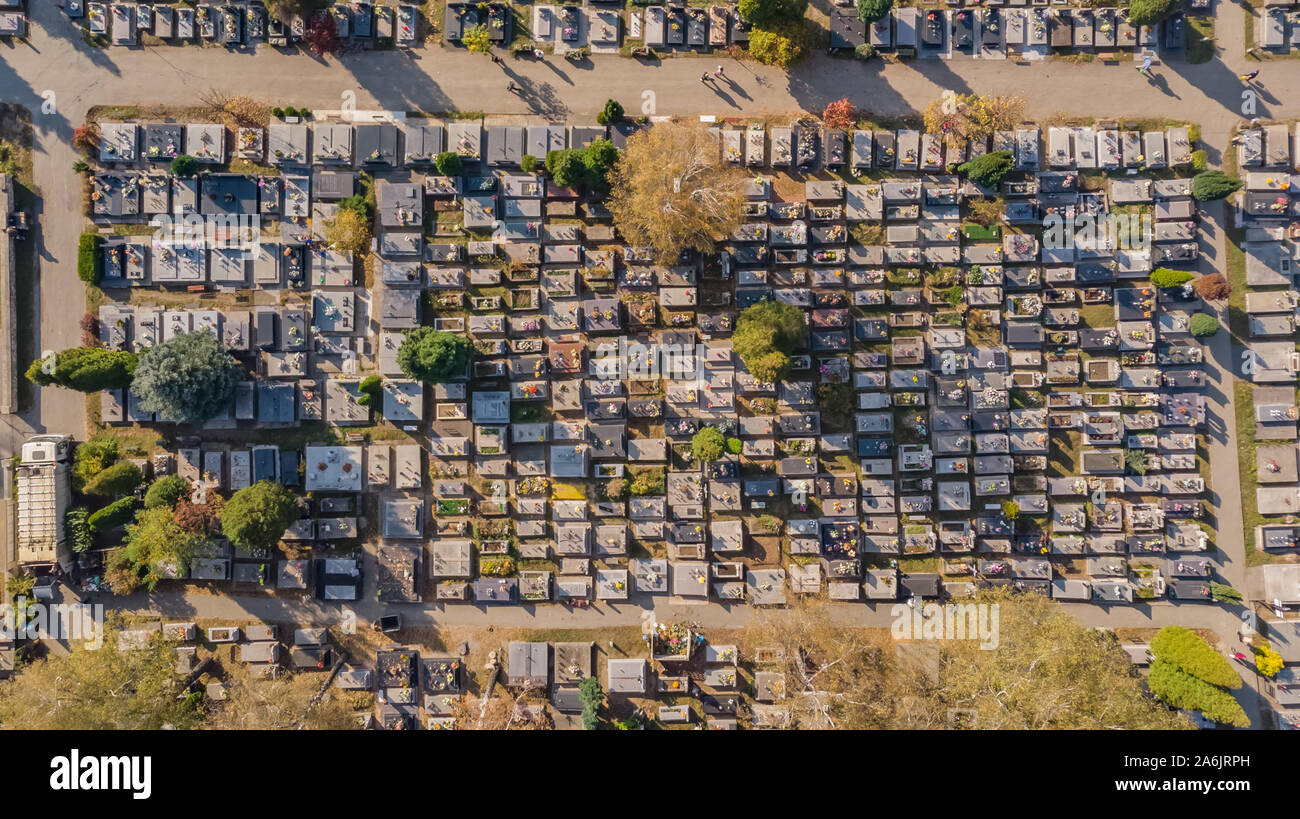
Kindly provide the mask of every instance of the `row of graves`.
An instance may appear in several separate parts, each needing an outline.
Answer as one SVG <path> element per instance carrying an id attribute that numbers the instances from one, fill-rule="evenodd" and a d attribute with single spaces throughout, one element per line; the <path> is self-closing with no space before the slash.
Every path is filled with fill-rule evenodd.
<path id="1" fill-rule="evenodd" d="M 830 12 L 830 50 L 852 50 L 866 43 L 879 50 L 905 57 L 1003 59 L 1041 59 L 1055 53 L 1080 52 L 1112 57 L 1125 52 L 1137 54 L 1182 50 L 1185 36 L 1185 22 L 1181 11 L 1155 26 L 1130 24 L 1128 8 L 1092 7 L 1067 7 L 1045 0 L 1023 1 L 1006 3 L 966 4 L 966 8 L 896 8 L 875 22 L 864 23 L 855 8 L 839 8 Z"/>
<path id="2" fill-rule="evenodd" d="M 222 3 L 171 5 L 142 0 L 121 0 L 117 2 L 86 2 L 82 0 L 69 0 L 63 5 L 70 18 L 81 20 L 88 34 L 105 37 L 114 46 L 134 47 L 141 44 L 142 35 L 151 35 L 153 43 L 180 45 L 193 43 L 222 45 L 230 49 L 254 48 L 263 43 L 276 47 L 297 46 L 303 39 L 311 22 L 298 14 L 290 14 L 281 19 L 271 16 L 262 0 L 232 0 Z M 333 3 L 318 12 L 331 18 L 337 37 L 358 47 L 414 47 L 419 41 L 423 24 L 417 3 L 405 3 L 394 6 L 367 0 Z"/>
<path id="3" fill-rule="evenodd" d="M 331 669 L 340 658 L 326 628 L 312 627 L 295 629 L 290 640 L 284 639 L 277 624 L 250 624 L 242 626 L 214 626 L 203 630 L 192 622 L 155 622 L 134 625 L 119 632 L 117 650 L 125 652 L 146 649 L 159 638 L 174 647 L 176 655 L 176 674 L 190 676 L 202 670 L 199 650 L 203 641 L 218 647 L 231 646 L 233 659 L 245 665 L 254 678 L 276 678 L 289 669 L 298 672 L 325 671 Z M 205 694 L 210 699 L 218 702 L 227 698 L 228 685 L 216 680 L 208 685 Z"/>
<path id="4" fill-rule="evenodd" d="M 1267 0 L 1257 16 L 1255 39 L 1257 46 L 1273 54 L 1288 54 L 1294 49 L 1300 49 L 1300 10 L 1297 9 L 1295 0 Z"/>
<path id="5" fill-rule="evenodd" d="M 1245 186 L 1235 197 L 1237 223 L 1244 231 L 1242 246 L 1245 257 L 1248 369 L 1245 374 L 1254 384 L 1252 395 L 1256 472 L 1256 508 L 1265 521 L 1254 532 L 1256 548 L 1277 555 L 1294 554 L 1300 546 L 1300 529 L 1290 523 L 1300 508 L 1300 477 L 1297 472 L 1297 429 L 1296 382 L 1300 367 L 1300 355 L 1296 351 L 1296 330 L 1300 307 L 1295 274 L 1300 255 L 1300 175 L 1296 175 L 1298 133 L 1294 125 L 1280 123 L 1242 129 L 1233 137 Z"/>

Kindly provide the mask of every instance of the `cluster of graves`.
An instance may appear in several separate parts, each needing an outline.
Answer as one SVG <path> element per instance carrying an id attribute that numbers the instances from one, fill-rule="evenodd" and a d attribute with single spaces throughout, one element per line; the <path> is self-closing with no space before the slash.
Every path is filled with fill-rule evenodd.
<path id="1" fill-rule="evenodd" d="M 208 425 L 271 427 L 318 419 L 343 428 L 382 419 L 420 435 L 412 445 L 307 446 L 302 453 L 197 445 L 178 455 L 199 484 L 233 489 L 271 474 L 312 494 L 292 538 L 323 548 L 356 535 L 362 493 L 378 493 L 379 599 L 518 604 L 628 600 L 642 595 L 780 605 L 789 593 L 882 601 L 967 593 L 978 584 L 1011 584 L 1068 599 L 1208 598 L 1209 561 L 1189 553 L 1206 549 L 1198 446 L 1206 421 L 1201 346 L 1188 331 L 1199 302 L 1191 287 L 1157 289 L 1148 279 L 1153 267 L 1197 268 L 1199 228 L 1188 177 L 1193 147 L 1187 127 L 1151 129 L 1110 121 L 1084 127 L 1022 128 L 965 144 L 912 130 L 834 130 L 804 121 L 770 129 L 730 126 L 716 131 L 722 158 L 751 168 L 744 222 L 718 254 L 655 265 L 650 250 L 620 243 L 604 204 L 517 169 L 522 157 L 607 137 L 622 144 L 625 128 L 414 119 L 379 122 L 274 122 L 252 139 L 282 174 L 259 178 L 215 172 L 158 186 L 197 185 L 197 197 L 279 226 L 266 264 L 194 247 L 199 280 L 233 290 L 302 288 L 278 303 L 217 311 L 108 302 L 100 313 L 104 344 L 134 351 L 188 329 L 213 331 L 249 369 L 227 412 Z M 757 383 L 734 353 L 729 338 L 738 309 L 773 298 L 804 310 L 811 332 L 781 384 Z M 373 176 L 377 201 L 374 287 L 361 287 L 360 260 L 312 242 L 334 201 L 354 192 L 358 171 Z M 395 360 L 405 329 L 425 325 L 471 337 L 478 354 L 464 380 L 427 388 L 404 377 Z M 152 147 L 194 153 L 195 138 L 217 159 L 228 145 L 203 142 L 204 125 L 126 124 L 101 130 L 119 167 L 99 174 L 147 176 Z M 1059 243 L 1040 233 L 1045 222 L 1124 209 L 1150 217 L 1149 244 Z M 1001 187 L 1006 211 L 988 225 L 970 221 L 971 202 L 987 193 L 943 170 L 988 150 L 1009 150 L 1017 168 Z M 691 457 L 691 436 L 708 425 L 737 440 L 738 449 L 703 467 Z M 146 272 L 166 249 L 123 238 L 103 250 Z M 340 595 L 356 567 L 315 563 L 305 586 Z M 106 422 L 161 422 L 112 391 L 103 398 Z M 248 579 L 283 571 L 266 557 L 229 555 L 228 569 Z M 444 148 L 463 157 L 465 175 L 441 177 L 429 165 Z M 382 401 L 362 402 L 361 375 L 382 374 Z M 169 287 L 174 280 L 149 272 L 104 282 Z M 833 410 L 827 397 L 848 392 L 847 407 Z M 288 256 L 304 267 L 295 278 L 280 263 Z M 857 184 L 830 172 L 858 172 Z"/>
<path id="2" fill-rule="evenodd" d="M 296 628 L 287 648 L 276 624 L 251 624 L 243 626 L 215 626 L 202 630 L 194 622 L 155 622 L 134 625 L 119 632 L 117 648 L 121 651 L 144 650 L 158 636 L 175 646 L 177 674 L 192 675 L 201 670 L 198 650 L 202 642 L 220 646 L 232 646 L 231 657 L 248 668 L 254 678 L 277 678 L 287 667 L 297 671 L 324 671 L 335 665 L 338 655 L 325 628 Z M 211 682 L 204 693 L 211 699 L 219 701 L 226 698 L 229 689 L 225 682 Z"/>
<path id="3" fill-rule="evenodd" d="M 1300 255 L 1300 232 L 1296 220 L 1300 212 L 1300 177 L 1294 177 L 1297 135 L 1287 123 L 1239 130 L 1234 140 L 1244 183 L 1237 210 L 1245 259 L 1247 339 L 1243 339 L 1249 353 L 1243 375 L 1254 383 L 1252 395 L 1256 470 L 1256 509 L 1267 521 L 1254 532 L 1256 548 L 1276 553 L 1292 552 L 1300 542 L 1300 529 L 1285 523 L 1300 506 L 1300 479 L 1297 475 L 1297 412 L 1295 390 L 1300 361 L 1295 344 L 1297 320 L 1300 316 L 1294 274 Z"/>
<path id="4" fill-rule="evenodd" d="M 852 3 L 836 2 L 837 6 L 851 7 L 833 9 L 830 19 L 830 49 L 853 49 L 866 43 L 881 51 L 891 51 L 900 56 L 999 59 L 1035 59 L 1062 52 L 1086 52 L 1104 55 L 1127 51 L 1139 53 L 1183 49 L 1185 34 L 1185 18 L 1180 12 L 1155 25 L 1140 26 L 1129 22 L 1129 9 L 1093 6 L 1066 7 L 1047 0 L 1014 0 L 990 2 L 957 2 L 950 0 L 947 5 L 961 8 L 895 8 L 879 20 L 864 24 Z"/>
<path id="5" fill-rule="evenodd" d="M 304 39 L 308 23 L 301 15 L 291 14 L 282 19 L 274 18 L 260 0 L 233 0 L 185 5 L 156 3 L 149 0 L 122 0 L 118 2 L 86 2 L 82 0 L 67 0 L 63 6 L 72 19 L 84 18 L 85 29 L 91 34 L 106 37 L 113 46 L 138 46 L 144 33 L 168 44 L 180 45 L 188 43 L 219 44 L 232 49 L 251 47 L 264 43 L 277 47 L 296 45 Z M 367 0 L 333 3 L 324 10 L 332 19 L 337 37 L 358 47 L 378 45 L 415 46 L 421 35 L 421 16 L 417 3 L 405 3 L 394 6 Z"/>
<path id="6" fill-rule="evenodd" d="M 1283 54 L 1295 49 L 1300 49 L 1300 11 L 1296 7 L 1296 0 L 1264 0 L 1263 8 L 1259 9 L 1255 38 L 1257 46 L 1272 53 Z"/>

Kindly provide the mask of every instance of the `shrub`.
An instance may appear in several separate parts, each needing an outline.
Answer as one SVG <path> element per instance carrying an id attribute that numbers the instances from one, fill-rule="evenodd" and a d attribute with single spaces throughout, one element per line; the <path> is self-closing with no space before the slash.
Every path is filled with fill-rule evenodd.
<path id="1" fill-rule="evenodd" d="M 822 117 L 823 121 L 828 128 L 841 129 L 847 129 L 852 127 L 856 119 L 857 108 L 845 97 L 827 104 Z"/>
<path id="2" fill-rule="evenodd" d="M 90 313 L 85 313 L 79 323 L 82 334 L 82 347 L 97 347 L 99 344 L 99 331 L 100 327 L 98 317 Z"/>
<path id="3" fill-rule="evenodd" d="M 1147 458 L 1145 452 L 1140 449 L 1124 449 L 1124 458 L 1126 466 L 1130 472 L 1139 475 L 1143 475 L 1147 472 L 1148 466 Z"/>
<path id="4" fill-rule="evenodd" d="M 774 22 L 763 28 L 755 27 L 750 33 L 749 50 L 752 57 L 761 63 L 787 69 L 792 67 L 799 62 L 807 55 L 809 48 L 808 30 L 802 19 L 801 20 Z"/>
<path id="5" fill-rule="evenodd" d="M 1008 520 L 1016 520 L 1020 515 L 1020 506 L 1014 501 L 1006 501 L 1001 504 L 1002 515 Z"/>
<path id="6" fill-rule="evenodd" d="M 893 4 L 893 0 L 857 0 L 857 8 L 861 20 L 868 23 L 873 22 L 882 18 L 889 13 Z"/>
<path id="7" fill-rule="evenodd" d="M 285 115 L 285 109 L 281 107 L 274 107 L 272 110 L 272 115 L 277 118 L 283 118 Z"/>
<path id="8" fill-rule="evenodd" d="M 113 593 L 120 596 L 130 595 L 144 587 L 138 569 L 127 556 L 125 549 L 118 548 L 108 553 L 105 563 L 104 579 Z"/>
<path id="9" fill-rule="evenodd" d="M 72 170 L 73 168 L 74 173 L 81 174 L 86 174 L 91 170 L 91 166 L 85 160 L 79 159 L 73 163 Z"/>
<path id="10" fill-rule="evenodd" d="M 534 173 L 537 171 L 540 161 L 537 157 L 530 154 L 525 154 L 520 161 L 520 167 L 522 172 L 527 173 Z"/>
<path id="11" fill-rule="evenodd" d="M 100 132 L 97 123 L 87 123 L 75 128 L 73 143 L 76 148 L 87 155 L 93 155 L 98 151 L 100 143 Z"/>
<path id="12" fill-rule="evenodd" d="M 1194 171 L 1200 172 L 1206 170 L 1208 162 L 1207 154 L 1205 150 L 1197 150 L 1192 153 L 1192 167 Z"/>
<path id="13" fill-rule="evenodd" d="M 1214 301 L 1226 299 L 1230 295 L 1231 286 L 1228 280 L 1220 273 L 1211 273 L 1202 276 L 1196 280 L 1194 286 L 1199 296 L 1206 301 Z"/>
<path id="14" fill-rule="evenodd" d="M 99 472 L 85 484 L 82 490 L 84 494 L 106 498 L 118 497 L 132 492 L 144 479 L 139 467 L 131 461 L 120 461 Z"/>
<path id="15" fill-rule="evenodd" d="M 602 111 L 597 114 L 597 121 L 599 125 L 606 126 L 622 121 L 624 117 L 624 108 L 621 103 L 613 99 L 607 99 L 603 107 Z"/>
<path id="16" fill-rule="evenodd" d="M 692 437 L 692 452 L 695 458 L 701 462 L 712 462 L 721 457 L 725 449 L 725 437 L 716 427 L 705 426 Z"/>
<path id="17" fill-rule="evenodd" d="M 128 496 L 117 500 L 89 515 L 87 522 L 92 531 L 100 532 L 112 529 L 127 523 L 132 519 L 136 506 L 136 498 Z"/>
<path id="18" fill-rule="evenodd" d="M 545 164 L 548 172 L 557 185 L 580 189 L 594 189 L 604 185 L 618 157 L 618 152 L 609 140 L 597 139 L 584 148 L 563 149 L 549 152 L 546 157 Z"/>
<path id="19" fill-rule="evenodd" d="M 93 437 L 89 440 L 78 445 L 75 451 L 71 473 L 73 489 L 79 491 L 86 481 L 116 461 L 120 455 L 117 440 L 107 435 L 101 434 Z"/>
<path id="20" fill-rule="evenodd" d="M 743 450 L 743 442 L 738 438 L 730 437 L 726 439 L 726 449 L 728 453 L 735 455 L 740 455 Z"/>
<path id="21" fill-rule="evenodd" d="M 956 307 L 962 303 L 964 296 L 964 287 L 960 284 L 955 284 L 941 292 L 942 297 L 944 301 L 952 307 Z"/>
<path id="22" fill-rule="evenodd" d="M 448 151 L 444 151 L 435 156 L 434 164 L 439 174 L 445 176 L 457 176 L 462 172 L 463 164 L 460 156 L 454 152 Z"/>
<path id="23" fill-rule="evenodd" d="M 470 52 L 488 54 L 491 50 L 492 44 L 489 30 L 485 24 L 480 23 L 465 30 L 462 34 L 461 40 Z"/>
<path id="24" fill-rule="evenodd" d="M 89 514 L 87 509 L 83 507 L 73 507 L 66 511 L 64 517 L 65 532 L 70 543 L 73 552 L 79 554 L 86 552 L 93 545 L 94 535 L 88 523 Z"/>
<path id="25" fill-rule="evenodd" d="M 996 189 L 1011 171 L 1014 165 L 1012 154 L 1008 151 L 997 151 L 984 154 L 958 166 L 957 170 L 967 175 L 970 180 L 983 188 Z"/>
<path id="26" fill-rule="evenodd" d="M 1151 651 L 1156 659 L 1210 684 L 1224 688 L 1238 689 L 1242 684 L 1240 677 L 1224 657 L 1195 632 L 1180 626 L 1167 626 L 1160 629 L 1150 643 Z"/>
<path id="27" fill-rule="evenodd" d="M 276 544 L 289 526 L 298 518 L 299 509 L 296 496 L 282 485 L 271 480 L 264 480 L 237 491 L 225 503 L 221 513 L 222 532 L 235 546 L 249 549 L 266 548 Z"/>
<path id="28" fill-rule="evenodd" d="M 1129 7 L 1129 20 L 1132 25 L 1139 26 L 1153 25 L 1171 14 L 1179 4 L 1180 0 L 1131 0 Z"/>
<path id="29" fill-rule="evenodd" d="M 362 380 L 358 386 L 359 393 L 361 393 L 356 402 L 359 406 L 374 406 L 380 399 L 382 387 L 382 377 L 377 375 L 370 375 Z"/>
<path id="30" fill-rule="evenodd" d="M 1219 330 L 1219 321 L 1215 316 L 1204 313 L 1194 313 L 1190 320 L 1189 327 L 1192 336 L 1199 338 L 1214 336 Z"/>
<path id="31" fill-rule="evenodd" d="M 189 493 L 190 489 L 189 481 L 178 475 L 168 475 L 152 482 L 145 494 L 144 501 L 144 509 L 151 509 L 162 506 L 174 509 L 178 500 Z"/>
<path id="32" fill-rule="evenodd" d="M 746 308 L 739 316 L 733 336 L 733 347 L 749 371 L 759 382 L 776 383 L 790 370 L 789 354 L 804 342 L 807 330 L 803 311 L 790 304 L 774 301 L 763 301 Z"/>
<path id="33" fill-rule="evenodd" d="M 1284 668 L 1284 661 L 1282 656 L 1272 648 L 1270 644 L 1257 638 L 1252 647 L 1255 658 L 1255 664 L 1257 672 L 1268 679 L 1274 677 Z"/>
<path id="34" fill-rule="evenodd" d="M 56 353 L 53 362 L 43 358 L 32 362 L 25 374 L 28 379 L 39 386 L 57 386 L 88 393 L 125 387 L 132 383 L 134 373 L 138 365 L 138 357 L 133 353 L 96 347 L 78 347 Z"/>
<path id="35" fill-rule="evenodd" d="M 741 17 L 753 25 L 758 26 L 777 21 L 793 21 L 802 19 L 807 10 L 808 0 L 739 0 L 737 10 Z"/>
<path id="36" fill-rule="evenodd" d="M 1195 199 L 1203 202 L 1221 199 L 1240 189 L 1242 185 L 1241 181 L 1228 176 L 1221 171 L 1213 170 L 1206 170 L 1193 177 L 1192 194 Z"/>
<path id="37" fill-rule="evenodd" d="M 462 377 L 474 354 L 473 344 L 467 337 L 435 330 L 430 327 L 419 327 L 407 333 L 398 349 L 397 358 L 398 366 L 407 377 L 426 383 L 443 383 Z"/>
<path id="38" fill-rule="evenodd" d="M 340 49 L 341 44 L 337 33 L 337 29 L 334 19 L 330 14 L 321 13 L 314 16 L 306 28 L 303 39 L 314 56 L 320 57 L 335 53 Z"/>
<path id="39" fill-rule="evenodd" d="M 660 495 L 664 493 L 666 488 L 666 475 L 664 469 L 651 467 L 632 471 L 632 482 L 630 486 L 630 491 L 633 496 L 654 495 Z"/>
<path id="40" fill-rule="evenodd" d="M 225 347 L 208 331 L 201 330 L 182 334 L 147 349 L 140 355 L 131 385 L 131 392 L 138 398 L 140 407 L 146 411 L 159 413 L 163 418 L 196 425 L 204 423 L 227 407 L 242 371 Z"/>
<path id="41" fill-rule="evenodd" d="M 1211 721 L 1247 728 L 1251 723 L 1244 711 L 1231 695 L 1222 689 L 1184 672 L 1169 662 L 1157 658 L 1151 665 L 1148 682 L 1151 691 L 1160 699 L 1174 708 L 1199 711 Z"/>
<path id="42" fill-rule="evenodd" d="M 1155 286 L 1162 288 L 1169 288 L 1183 285 L 1193 279 L 1193 274 L 1186 271 L 1172 269 L 1163 267 L 1159 267 L 1152 271 L 1150 278 Z"/>
<path id="43" fill-rule="evenodd" d="M 78 244 L 78 276 L 83 282 L 93 285 L 98 285 L 102 275 L 102 255 L 100 251 L 103 239 L 96 233 L 85 233 L 80 238 Z"/>
<path id="44" fill-rule="evenodd" d="M 854 55 L 856 59 L 865 61 L 873 58 L 876 53 L 874 46 L 869 43 L 863 43 L 856 46 L 854 50 Z"/>
<path id="45" fill-rule="evenodd" d="M 1243 596 L 1241 592 L 1229 585 L 1211 581 L 1210 586 L 1211 597 L 1217 602 L 1224 603 L 1238 603 L 1242 602 Z"/>
<path id="46" fill-rule="evenodd" d="M 181 154 L 173 159 L 171 163 L 171 170 L 173 175 L 179 177 L 194 177 L 198 171 L 199 165 L 198 160 L 194 157 L 187 154 Z"/>

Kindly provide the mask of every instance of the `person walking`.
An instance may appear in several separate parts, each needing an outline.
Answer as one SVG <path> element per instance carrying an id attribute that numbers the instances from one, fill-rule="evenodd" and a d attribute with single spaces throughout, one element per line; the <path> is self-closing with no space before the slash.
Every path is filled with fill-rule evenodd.
<path id="1" fill-rule="evenodd" d="M 518 93 L 520 90 L 520 88 L 514 81 L 509 82 L 507 87 L 507 91 L 511 93 Z"/>
<path id="2" fill-rule="evenodd" d="M 707 72 L 701 75 L 701 83 L 708 83 L 713 77 Z"/>
<path id="3" fill-rule="evenodd" d="M 715 75 L 720 78 L 726 77 L 725 76 L 723 67 L 720 63 L 715 71 Z"/>
<path id="4" fill-rule="evenodd" d="M 1153 62 L 1153 56 L 1150 54 L 1145 55 L 1141 68 L 1136 69 L 1144 76 L 1148 74 Z"/>
<path id="5" fill-rule="evenodd" d="M 1260 71 L 1258 70 L 1253 70 L 1253 71 L 1239 76 L 1240 81 L 1248 84 L 1254 80 L 1259 75 Z"/>

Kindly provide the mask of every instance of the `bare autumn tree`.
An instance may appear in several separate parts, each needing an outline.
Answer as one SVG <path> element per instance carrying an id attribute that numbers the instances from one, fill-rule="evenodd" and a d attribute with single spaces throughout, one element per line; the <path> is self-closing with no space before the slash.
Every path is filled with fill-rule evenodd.
<path id="1" fill-rule="evenodd" d="M 275 679 L 255 679 L 244 665 L 231 663 L 224 666 L 228 689 L 227 699 L 211 708 L 206 727 L 221 730 L 357 730 L 362 725 L 356 716 L 358 703 L 349 702 L 350 693 L 325 684 L 328 676 L 322 673 L 289 674 Z"/>
<path id="2" fill-rule="evenodd" d="M 608 204 L 617 227 L 630 244 L 653 247 L 660 263 L 674 263 L 684 249 L 706 252 L 734 231 L 742 221 L 747 177 L 739 168 L 723 161 L 717 137 L 699 123 L 663 122 L 632 135 L 610 176 L 611 190 Z"/>
<path id="3" fill-rule="evenodd" d="M 451 712 L 457 730 L 549 730 L 555 727 L 543 703 L 528 703 L 526 688 L 512 694 L 506 691 L 490 697 L 485 703 L 480 697 L 461 696 L 452 707 Z"/>

